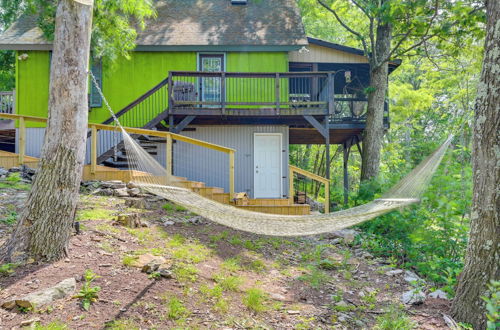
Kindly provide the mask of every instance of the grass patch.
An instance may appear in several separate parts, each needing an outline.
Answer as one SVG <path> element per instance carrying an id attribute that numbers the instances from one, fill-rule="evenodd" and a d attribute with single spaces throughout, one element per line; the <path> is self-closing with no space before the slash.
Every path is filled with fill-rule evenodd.
<path id="1" fill-rule="evenodd" d="M 78 210 L 77 215 L 77 220 L 81 221 L 86 220 L 112 220 L 113 218 L 113 214 L 114 210 L 112 210 L 101 208 L 91 208 L 93 209 L 88 209 Z"/>
<path id="2" fill-rule="evenodd" d="M 317 289 L 322 285 L 326 283 L 331 279 L 329 275 L 323 271 L 314 266 L 311 265 L 307 267 L 308 269 L 308 273 L 299 277 L 299 280 L 303 281 L 307 283 L 312 287 L 316 289 Z"/>
<path id="3" fill-rule="evenodd" d="M 180 283 L 195 282 L 197 279 L 198 275 L 198 271 L 195 266 L 191 264 L 179 263 L 174 266 L 173 271 L 175 277 Z"/>
<path id="4" fill-rule="evenodd" d="M 221 264 L 222 269 L 226 270 L 230 272 L 236 272 L 241 270 L 242 268 L 241 263 L 241 259 L 238 257 L 234 257 L 227 259 Z"/>
<path id="5" fill-rule="evenodd" d="M 172 258 L 179 261 L 190 263 L 198 263 L 204 261 L 209 256 L 211 251 L 208 248 L 201 244 L 195 243 L 188 243 L 190 244 L 185 244 L 177 246 L 171 251 Z"/>
<path id="6" fill-rule="evenodd" d="M 388 312 L 376 318 L 376 323 L 373 329 L 380 330 L 391 330 L 395 329 L 402 330 L 410 330 L 415 329 L 415 325 L 407 315 L 398 307 L 394 306 L 390 306 Z"/>
<path id="7" fill-rule="evenodd" d="M 242 278 L 238 276 L 227 276 L 223 274 L 217 274 L 213 276 L 214 281 L 224 290 L 227 291 L 232 291 L 236 292 L 239 291 L 240 287 L 243 283 L 244 282 L 243 278 Z"/>
<path id="8" fill-rule="evenodd" d="M 189 316 L 190 313 L 181 300 L 176 297 L 172 297 L 167 301 L 166 305 L 167 309 L 167 317 L 172 320 L 178 320 L 183 319 Z"/>
<path id="9" fill-rule="evenodd" d="M 250 288 L 246 293 L 246 294 L 243 299 L 243 304 L 249 309 L 255 312 L 262 312 L 267 310 L 267 306 L 265 304 L 267 301 L 267 297 L 266 293 L 262 290 L 257 288 Z"/>
<path id="10" fill-rule="evenodd" d="M 45 325 L 41 325 L 38 321 L 31 329 L 38 330 L 64 330 L 68 329 L 68 326 L 60 321 L 53 321 Z"/>
<path id="11" fill-rule="evenodd" d="M 12 211 L 5 217 L 1 219 L 0 218 L 0 222 L 8 225 L 12 225 L 16 223 L 17 219 L 17 212 L 13 211 Z"/>
<path id="12" fill-rule="evenodd" d="M 166 244 L 167 247 L 172 247 L 172 248 L 181 246 L 186 242 L 186 238 L 179 234 L 175 234 L 175 235 L 171 237 L 171 238 Z"/>
<path id="13" fill-rule="evenodd" d="M 266 270 L 266 265 L 263 261 L 259 259 L 254 259 L 256 260 L 253 260 L 244 266 L 249 270 L 257 272 L 262 272 Z"/>
<path id="14" fill-rule="evenodd" d="M 167 203 L 161 207 L 168 213 L 173 213 L 174 211 L 179 212 L 183 212 L 187 210 L 185 207 L 178 205 L 170 203 Z"/>
<path id="15" fill-rule="evenodd" d="M 118 234 L 120 233 L 120 229 L 107 223 L 102 223 L 95 226 L 95 228 L 96 230 L 107 233 Z"/>
<path id="16" fill-rule="evenodd" d="M 116 320 L 106 323 L 105 328 L 105 329 L 110 330 L 139 330 L 140 328 L 135 321 L 134 321 L 130 319 L 119 319 L 121 320 Z"/>
<path id="17" fill-rule="evenodd" d="M 122 259 L 122 263 L 123 265 L 128 267 L 132 267 L 135 262 L 138 258 L 138 256 L 130 255 L 125 255 Z"/>
<path id="18" fill-rule="evenodd" d="M 213 235 L 209 236 L 210 242 L 212 243 L 216 243 L 222 240 L 226 240 L 228 238 L 229 234 L 229 232 L 228 231 L 224 231 L 216 235 Z"/>

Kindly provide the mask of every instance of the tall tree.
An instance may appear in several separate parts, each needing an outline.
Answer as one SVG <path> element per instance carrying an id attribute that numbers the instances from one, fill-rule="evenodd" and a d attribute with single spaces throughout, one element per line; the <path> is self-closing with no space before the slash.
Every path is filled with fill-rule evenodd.
<path id="1" fill-rule="evenodd" d="M 27 200 L 25 208 L 22 212 L 15 231 L 5 247 L 6 258 L 12 260 L 25 257 L 25 253 L 37 259 L 56 260 L 66 255 L 67 244 L 71 230 L 78 200 L 79 187 L 85 159 L 85 153 L 88 115 L 87 98 L 88 86 L 87 73 L 89 61 L 93 0 L 60 0 L 57 9 L 52 61 L 50 76 L 49 116 L 38 172 Z"/>
<path id="2" fill-rule="evenodd" d="M 57 260 L 67 255 L 67 246 L 72 229 L 78 199 L 79 187 L 85 159 L 88 112 L 88 69 L 92 35 L 94 55 L 112 60 L 120 55 L 127 56 L 129 50 L 133 49 L 136 33 L 132 22 L 143 26 L 147 17 L 155 16 L 151 0 L 95 0 L 95 8 L 93 0 L 14 0 L 8 8 L 11 13 L 32 13 L 37 8 L 38 23 L 49 40 L 53 40 L 53 53 L 50 77 L 49 104 L 49 115 L 39 167 L 26 203 L 26 207 L 21 214 L 13 235 L 0 250 L 0 259 L 14 261 L 32 257 L 37 260 Z M 6 11 L 1 13 L 12 21 L 12 15 Z M 92 26 L 93 13 L 97 17 Z"/>
<path id="3" fill-rule="evenodd" d="M 487 19 L 485 48 L 482 71 L 476 99 L 473 144 L 473 199 L 470 234 L 464 268 L 459 280 L 455 298 L 453 302 L 452 312 L 456 319 L 473 324 L 474 329 L 486 329 L 486 308 L 481 296 L 487 296 L 487 285 L 493 280 L 499 280 L 500 274 L 500 194 L 498 189 L 500 185 L 500 38 L 500 2 L 496 0 L 488 0 L 486 4 L 487 8 Z"/>
<path id="4" fill-rule="evenodd" d="M 391 58 L 416 52 L 432 38 L 442 36 L 449 36 L 453 33 L 457 35 L 464 34 L 460 29 L 475 22 L 481 14 L 473 0 L 465 2 L 451 2 L 444 0 L 423 0 L 398 2 L 389 0 L 317 0 L 318 4 L 332 14 L 338 24 L 352 35 L 362 47 L 369 61 L 370 71 L 370 85 L 366 90 L 368 97 L 367 121 L 364 141 L 361 180 L 367 180 L 375 177 L 379 174 L 380 156 L 383 134 L 383 116 L 388 84 L 388 63 Z M 358 18 L 358 22 L 354 23 L 352 17 Z"/>

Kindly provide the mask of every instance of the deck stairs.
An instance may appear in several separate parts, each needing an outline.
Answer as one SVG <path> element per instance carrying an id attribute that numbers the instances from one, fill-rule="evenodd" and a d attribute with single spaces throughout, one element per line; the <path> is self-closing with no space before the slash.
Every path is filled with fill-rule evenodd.
<path id="1" fill-rule="evenodd" d="M 310 206 L 306 204 L 291 204 L 288 199 L 249 199 L 244 203 L 247 205 L 238 205 L 237 201 L 230 199 L 229 193 L 224 192 L 224 188 L 206 186 L 205 182 L 192 181 L 185 178 L 179 178 L 180 180 L 175 184 L 180 187 L 188 189 L 202 196 L 224 204 L 232 205 L 236 207 L 252 211 L 266 213 L 288 215 L 305 215 L 310 214 Z M 91 174 L 90 165 L 85 165 L 83 173 L 83 180 L 100 180 L 104 181 L 113 180 L 120 180 L 124 182 L 132 181 L 134 176 L 140 175 L 141 172 L 126 169 L 122 170 L 117 168 L 100 165 L 96 167 L 96 172 Z M 10 168 L 18 166 L 19 158 L 18 154 L 8 152 L 0 150 L 0 167 L 6 168 Z M 30 167 L 37 168 L 39 159 L 34 157 L 25 156 L 25 164 Z"/>

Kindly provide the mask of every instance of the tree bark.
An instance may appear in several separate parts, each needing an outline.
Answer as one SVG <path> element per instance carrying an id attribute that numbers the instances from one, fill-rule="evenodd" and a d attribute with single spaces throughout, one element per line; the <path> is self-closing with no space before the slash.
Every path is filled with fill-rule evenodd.
<path id="1" fill-rule="evenodd" d="M 486 329 L 486 311 L 485 304 L 481 297 L 489 295 L 487 285 L 491 280 L 500 280 L 500 258 L 499 254 L 500 242 L 500 196 L 499 192 L 500 182 L 500 38 L 500 3 L 496 0 L 488 0 L 487 5 L 487 13 L 488 19 L 486 30 L 485 52 L 481 77 L 478 87 L 478 93 L 476 97 L 473 149 L 473 198 L 470 235 L 467 250 L 464 269 L 459 278 L 456 294 L 452 307 L 452 314 L 458 320 L 472 324 L 475 329 Z"/>
<path id="2" fill-rule="evenodd" d="M 72 230 L 78 199 L 79 189 L 85 158 L 88 112 L 87 100 L 88 88 L 87 70 L 89 61 L 90 35 L 92 20 L 92 0 L 59 0 L 56 15 L 55 38 L 53 44 L 53 52 L 50 79 L 49 115 L 39 167 L 24 209 L 20 216 L 16 229 L 7 243 L 2 247 L 1 256 L 5 261 L 18 261 L 31 257 L 37 260 L 56 260 L 65 256 L 70 235 Z"/>
<path id="3" fill-rule="evenodd" d="M 384 132 L 383 123 L 384 105 L 388 87 L 388 62 L 384 60 L 389 56 L 391 48 L 392 32 L 392 27 L 390 23 L 377 25 L 377 30 L 375 51 L 370 58 L 370 87 L 368 98 L 368 104 L 365 134 L 363 142 L 363 151 L 361 175 L 361 181 L 369 180 L 377 176 L 379 172 L 381 146 Z"/>

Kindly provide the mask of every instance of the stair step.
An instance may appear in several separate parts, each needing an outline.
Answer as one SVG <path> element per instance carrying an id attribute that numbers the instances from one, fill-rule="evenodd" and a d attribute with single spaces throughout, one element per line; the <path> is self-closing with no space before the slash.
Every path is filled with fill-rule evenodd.
<path id="1" fill-rule="evenodd" d="M 230 204 L 230 198 L 229 193 L 214 193 L 211 199 L 213 199 L 213 200 L 223 204 Z"/>
<path id="2" fill-rule="evenodd" d="M 295 205 L 277 206 L 260 206 L 256 205 L 240 206 L 236 206 L 236 207 L 244 209 L 251 211 L 265 213 L 275 214 L 290 215 L 306 215 L 310 214 L 310 206 L 306 204 L 293 204 Z"/>
<path id="3" fill-rule="evenodd" d="M 205 183 L 201 182 L 193 181 L 189 181 L 189 180 L 187 181 L 180 181 L 176 182 L 176 184 L 182 187 L 190 189 L 197 188 L 203 188 L 205 185 Z"/>
<path id="4" fill-rule="evenodd" d="M 289 199 L 248 199 L 248 205 L 251 206 L 286 206 L 290 205 L 290 203 Z"/>

